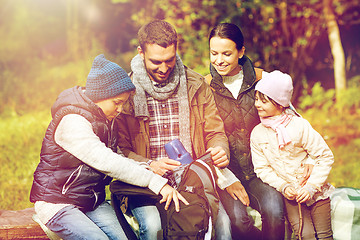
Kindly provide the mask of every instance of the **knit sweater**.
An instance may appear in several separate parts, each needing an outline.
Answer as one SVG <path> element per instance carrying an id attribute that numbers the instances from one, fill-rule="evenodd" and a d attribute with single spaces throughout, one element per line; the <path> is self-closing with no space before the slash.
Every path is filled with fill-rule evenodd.
<path id="1" fill-rule="evenodd" d="M 158 194 L 167 181 L 167 180 L 153 173 L 135 161 L 115 153 L 101 142 L 98 136 L 94 133 L 90 122 L 80 115 L 74 114 L 68 114 L 61 120 L 56 130 L 54 138 L 56 143 L 70 153 L 88 165 L 109 176 L 131 184 L 147 187 L 157 194 Z M 41 221 L 45 224 L 62 208 L 68 205 L 66 204 L 57 204 L 38 201 L 35 204 L 35 210 Z"/>

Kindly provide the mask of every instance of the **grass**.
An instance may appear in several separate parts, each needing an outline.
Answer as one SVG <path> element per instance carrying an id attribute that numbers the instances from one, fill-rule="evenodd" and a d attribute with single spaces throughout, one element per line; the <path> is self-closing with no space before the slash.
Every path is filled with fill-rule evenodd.
<path id="1" fill-rule="evenodd" d="M 17 210 L 33 206 L 29 201 L 29 194 L 33 178 L 33 173 L 39 161 L 39 156 L 42 140 L 47 126 L 50 120 L 50 113 L 47 111 L 21 116 L 17 116 L 2 118 L 0 120 L 0 162 L 1 166 L 0 171 L 0 209 Z"/>

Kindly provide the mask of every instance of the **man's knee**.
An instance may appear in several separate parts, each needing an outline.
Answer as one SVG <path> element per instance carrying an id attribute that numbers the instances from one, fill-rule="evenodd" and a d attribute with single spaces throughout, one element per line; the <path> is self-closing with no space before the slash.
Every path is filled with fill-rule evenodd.
<path id="1" fill-rule="evenodd" d="M 144 222 L 143 221 L 140 225 L 139 223 L 139 231 L 140 235 L 155 236 L 157 236 L 158 231 L 162 230 L 161 229 L 161 223 L 157 221 L 152 222 L 148 221 Z"/>

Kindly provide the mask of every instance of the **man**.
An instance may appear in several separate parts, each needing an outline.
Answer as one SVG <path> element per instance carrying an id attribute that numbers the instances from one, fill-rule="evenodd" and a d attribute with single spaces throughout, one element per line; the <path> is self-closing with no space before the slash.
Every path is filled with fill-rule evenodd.
<path id="1" fill-rule="evenodd" d="M 228 141 L 224 131 L 223 123 L 218 113 L 211 90 L 201 75 L 184 66 L 180 58 L 176 53 L 177 47 L 177 34 L 175 30 L 168 22 L 156 20 L 142 27 L 138 33 L 139 46 L 137 50 L 139 54 L 131 60 L 131 77 L 136 89 L 136 93 L 123 109 L 123 113 L 117 119 L 120 137 L 119 146 L 125 156 L 147 164 L 152 171 L 163 176 L 168 170 L 172 170 L 180 165 L 179 161 L 168 159 L 163 145 L 172 140 L 178 138 L 195 160 L 207 151 L 211 152 L 212 159 L 219 177 L 217 184 L 222 189 L 237 181 L 236 177 L 226 168 L 229 162 L 228 157 L 229 150 Z M 143 199 L 133 199 L 129 200 L 129 207 L 139 223 L 140 239 L 156 239 L 157 232 L 161 229 L 160 217 L 155 205 Z M 215 228 L 217 239 L 231 239 L 230 222 L 224 210 L 221 205 Z"/>

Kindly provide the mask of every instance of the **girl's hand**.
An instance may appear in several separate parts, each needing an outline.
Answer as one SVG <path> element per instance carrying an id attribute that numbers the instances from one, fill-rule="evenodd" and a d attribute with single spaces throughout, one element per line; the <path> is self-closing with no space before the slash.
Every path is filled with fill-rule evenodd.
<path id="1" fill-rule="evenodd" d="M 294 200 L 296 198 L 297 194 L 297 192 L 294 187 L 290 186 L 289 186 L 285 188 L 284 193 L 285 198 L 287 198 L 289 200 Z"/>
<path id="2" fill-rule="evenodd" d="M 175 189 L 170 186 L 171 185 L 166 184 L 160 191 L 160 195 L 161 194 L 163 198 L 160 201 L 160 203 L 166 202 L 165 206 L 165 210 L 167 210 L 171 203 L 171 201 L 174 201 L 176 211 L 178 212 L 180 211 L 180 207 L 179 200 L 183 202 L 183 203 L 187 205 L 189 204 L 185 198 Z"/>
<path id="3" fill-rule="evenodd" d="M 241 182 L 238 181 L 234 183 L 233 184 L 226 188 L 226 191 L 232 196 L 234 200 L 238 200 L 239 199 L 245 206 L 249 206 L 249 202 L 250 203 L 248 195 L 245 189 L 241 183 Z"/>
<path id="4" fill-rule="evenodd" d="M 229 163 L 229 161 L 227 157 L 227 155 L 225 151 L 222 147 L 218 146 L 216 147 L 211 147 L 206 150 L 209 151 L 210 151 L 213 162 L 216 167 L 223 168 L 227 167 Z"/>
<path id="5" fill-rule="evenodd" d="M 300 178 L 300 182 L 299 184 L 302 188 L 305 185 L 312 172 L 314 165 L 312 164 L 305 164 L 305 167 L 303 175 L 301 179 Z"/>
<path id="6" fill-rule="evenodd" d="M 300 203 L 303 203 L 310 199 L 311 196 L 310 195 L 309 191 L 305 189 L 301 189 L 301 191 L 300 189 L 297 195 L 296 200 L 296 201 Z"/>

